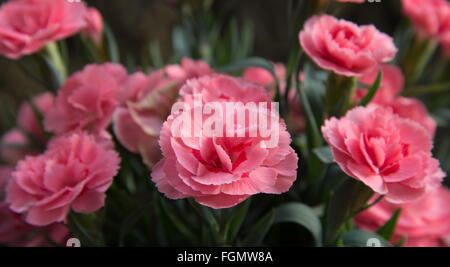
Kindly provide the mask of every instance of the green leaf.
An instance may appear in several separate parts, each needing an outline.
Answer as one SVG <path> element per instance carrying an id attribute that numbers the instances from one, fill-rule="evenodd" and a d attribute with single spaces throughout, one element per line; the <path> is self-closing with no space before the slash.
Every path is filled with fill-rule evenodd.
<path id="1" fill-rule="evenodd" d="M 344 246 L 349 247 L 370 247 L 374 246 L 383 247 L 391 247 L 391 246 L 387 240 L 386 240 L 381 236 L 375 233 L 365 231 L 361 230 L 352 230 L 354 231 L 347 232 L 343 237 L 343 242 Z"/>
<path id="2" fill-rule="evenodd" d="M 329 206 L 327 208 L 327 212 L 326 216 L 327 220 L 326 224 L 327 242 L 334 242 L 338 236 L 343 225 L 347 220 L 352 218 L 366 203 L 373 195 L 373 191 L 368 187 L 362 183 L 352 178 L 348 178 L 340 185 L 339 185 L 329 202 Z"/>
<path id="3" fill-rule="evenodd" d="M 160 46 L 158 41 L 151 41 L 150 44 L 149 48 L 151 60 L 152 60 L 153 67 L 154 67 L 157 69 L 164 67 L 164 62 L 163 60 L 161 51 Z"/>
<path id="4" fill-rule="evenodd" d="M 178 217 L 173 211 L 169 209 L 164 199 L 160 198 L 160 201 L 158 201 L 158 206 L 160 210 L 161 214 L 164 214 L 178 231 L 189 239 L 192 240 L 196 240 L 196 237 L 187 225 L 182 221 Z"/>
<path id="5" fill-rule="evenodd" d="M 109 25 L 105 24 L 104 30 L 105 32 L 106 45 L 110 62 L 117 63 L 121 62 L 120 61 L 120 56 L 118 47 L 116 39 Z"/>
<path id="6" fill-rule="evenodd" d="M 124 246 L 124 241 L 128 234 L 136 224 L 143 215 L 147 212 L 149 207 L 152 206 L 152 203 L 148 203 L 143 205 L 138 209 L 131 213 L 124 221 L 120 230 L 119 237 L 119 246 Z"/>
<path id="7" fill-rule="evenodd" d="M 295 223 L 302 226 L 310 232 L 314 238 L 315 242 L 317 246 L 321 246 L 322 234 L 322 230 L 321 223 L 319 219 L 316 214 L 312 211 L 310 207 L 300 203 L 289 203 L 283 205 L 276 209 L 274 218 L 273 225 L 280 223 Z"/>
<path id="8" fill-rule="evenodd" d="M 252 226 L 249 232 L 243 242 L 244 247 L 245 246 L 260 246 L 264 238 L 273 224 L 275 216 L 275 212 L 273 209 L 269 212 L 259 220 L 256 224 Z"/>
<path id="9" fill-rule="evenodd" d="M 382 77 L 383 75 L 381 70 L 379 70 L 376 80 L 369 90 L 365 97 L 363 98 L 359 104 L 361 106 L 366 106 L 369 104 L 376 94 L 380 86 L 382 79 Z"/>
<path id="10" fill-rule="evenodd" d="M 313 149 L 314 154 L 320 159 L 323 163 L 330 164 L 334 162 L 334 158 L 330 147 L 328 146 L 323 146 L 325 147 L 320 147 Z"/>
<path id="11" fill-rule="evenodd" d="M 389 240 L 391 239 L 393 234 L 394 234 L 395 228 L 399 217 L 401 213 L 401 208 L 400 208 L 398 209 L 397 209 L 391 219 L 386 222 L 382 227 L 377 230 L 377 233 L 381 236 L 387 240 Z"/>
<path id="12" fill-rule="evenodd" d="M 407 89 L 403 91 L 402 95 L 404 96 L 411 97 L 415 97 L 427 94 L 431 94 L 444 93 L 448 91 L 450 91 L 450 82 L 442 82 L 444 83 L 430 84 L 432 85 L 419 86 Z"/>
<path id="13" fill-rule="evenodd" d="M 230 222 L 228 222 L 229 227 L 227 237 L 226 243 L 231 245 L 233 241 L 236 237 L 239 230 L 240 229 L 243 222 L 247 213 L 249 206 L 250 208 L 251 199 L 249 198 L 248 200 L 238 206 L 238 208 L 234 215 L 230 218 Z"/>

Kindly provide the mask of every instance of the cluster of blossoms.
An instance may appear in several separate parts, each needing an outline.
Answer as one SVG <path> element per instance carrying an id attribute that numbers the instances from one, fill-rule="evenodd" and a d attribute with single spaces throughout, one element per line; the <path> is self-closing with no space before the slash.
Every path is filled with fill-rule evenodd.
<path id="1" fill-rule="evenodd" d="M 350 110 L 341 118 L 332 117 L 326 120 L 322 129 L 323 136 L 331 148 L 335 161 L 347 175 L 362 182 L 379 195 L 384 195 L 383 201 L 360 215 L 357 221 L 359 227 L 373 231 L 384 225 L 399 207 L 405 208 L 392 242 L 398 241 L 402 237 L 407 238 L 407 246 L 436 245 L 450 234 L 448 221 L 449 211 L 446 204 L 450 196 L 450 192 L 441 185 L 446 174 L 440 169 L 438 160 L 432 158 L 433 139 L 436 129 L 436 122 L 429 116 L 425 107 L 419 100 L 399 96 L 404 87 L 404 78 L 400 69 L 396 66 L 385 64 L 393 59 L 397 51 L 392 39 L 372 26 L 358 26 L 350 22 L 325 15 L 313 17 L 307 21 L 299 37 L 302 48 L 318 66 L 344 77 L 357 77 L 361 84 L 370 86 L 375 82 L 379 69 L 383 77 L 378 90 L 368 107 L 356 107 Z M 420 34 L 427 37 L 433 37 L 444 40 L 446 24 L 450 21 L 448 15 L 449 3 L 445 1 L 427 1 L 403 0 L 405 13 L 412 18 L 414 24 Z M 360 102 L 367 93 L 367 89 L 358 89 L 354 96 L 354 103 Z M 432 229 L 427 228 L 431 223 Z M 433 204 L 435 209 L 430 209 Z"/>
<path id="2" fill-rule="evenodd" d="M 302 133 L 306 126 L 302 105 L 294 88 L 288 88 L 286 67 L 280 63 L 272 63 L 279 84 L 268 70 L 256 67 L 246 68 L 241 78 L 217 73 L 206 62 L 183 58 L 180 65 L 169 65 L 156 71 L 128 73 L 122 65 L 110 63 L 88 65 L 68 78 L 55 94 L 42 93 L 20 107 L 16 126 L 1 138 L 0 157 L 10 166 L 0 168 L 0 201 L 0 214 L 5 220 L 0 221 L 0 243 L 13 241 L 35 230 L 46 232 L 56 242 L 68 237 L 70 231 L 59 223 L 66 222 L 70 212 L 87 214 L 100 210 L 105 204 L 106 193 L 119 171 L 121 160 L 116 149 L 118 145 L 140 156 L 147 167 L 151 168 L 151 178 L 158 190 L 170 199 L 194 198 L 200 204 L 216 209 L 230 208 L 257 194 L 281 194 L 290 190 L 298 175 L 299 157 L 291 146 L 291 135 Z M 331 148 L 335 161 L 345 174 L 363 183 L 385 199 L 358 216 L 355 221 L 359 227 L 373 231 L 382 226 L 399 207 L 403 208 L 392 242 L 408 237 L 407 245 L 440 245 L 443 239 L 450 234 L 448 201 L 450 192 L 441 185 L 445 174 L 432 154 L 433 140 L 437 127 L 423 103 L 416 99 L 400 96 L 405 86 L 404 76 L 398 67 L 388 64 L 396 55 L 397 51 L 392 38 L 376 29 L 373 25 L 363 26 L 327 15 L 316 15 L 308 20 L 299 35 L 299 43 L 307 55 L 320 67 L 344 79 L 357 79 L 361 85 L 372 86 L 381 70 L 382 78 L 378 91 L 368 106 L 357 106 L 368 93 L 367 89 L 356 87 L 351 99 L 352 106 L 343 117 L 328 116 L 322 127 L 322 135 Z M 82 3 L 63 0 L 14 0 L 0 7 L 0 54 L 12 59 L 38 52 L 50 42 L 60 40 L 80 32 L 98 43 L 102 43 L 103 25 L 100 13 Z M 443 0 L 403 0 L 404 11 L 412 20 L 421 37 L 439 39 L 445 51 L 450 51 L 450 5 Z M 214 104 L 224 108 L 229 103 L 239 103 L 246 107 L 243 124 L 234 114 L 226 130 L 215 124 L 212 136 L 203 134 L 212 119 L 229 122 L 225 114 L 208 112 L 200 113 L 200 121 L 191 129 L 184 126 L 195 117 L 197 97 L 203 107 Z M 266 113 L 252 107 L 269 106 L 277 91 L 286 96 L 289 111 L 284 120 L 271 111 Z M 252 135 L 255 129 L 270 127 L 270 133 L 278 137 L 276 146 L 267 146 L 268 137 L 261 134 Z M 22 245 L 43 244 L 46 240 L 32 239 Z M 261 117 L 270 118 L 270 125 L 264 124 Z M 172 107 L 182 104 L 184 113 Z M 193 111 L 192 117 L 184 117 L 186 111 Z M 364 0 L 342 1 L 362 4 Z M 305 80 L 303 73 L 298 73 L 298 80 Z M 251 117 L 259 118 L 252 124 Z"/>

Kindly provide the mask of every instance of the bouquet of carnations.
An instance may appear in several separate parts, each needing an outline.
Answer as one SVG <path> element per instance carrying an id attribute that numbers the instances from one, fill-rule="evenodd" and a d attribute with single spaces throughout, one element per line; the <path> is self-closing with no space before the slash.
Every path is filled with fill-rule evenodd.
<path id="1" fill-rule="evenodd" d="M 286 62 L 274 62 L 251 54 L 255 26 L 232 22 L 218 23 L 210 9 L 213 1 L 166 1 L 165 6 L 182 10 L 181 24 L 173 28 L 173 55 L 169 60 L 162 56 L 157 42 L 152 42 L 148 51 L 135 60 L 125 56 L 113 32 L 98 10 L 81 1 L 55 0 L 10 0 L 0 5 L 0 55 L 17 64 L 24 73 L 47 90 L 26 99 L 14 117 L 15 127 L 3 134 L 0 144 L 0 244 L 7 246 L 161 246 L 448 246 L 450 233 L 450 193 L 443 182 L 450 165 L 449 140 L 450 102 L 450 3 L 444 0 L 399 0 L 405 17 L 394 36 L 389 36 L 372 25 L 360 25 L 339 17 L 339 10 L 364 4 L 364 0 L 287 1 L 289 28 L 294 37 Z"/>

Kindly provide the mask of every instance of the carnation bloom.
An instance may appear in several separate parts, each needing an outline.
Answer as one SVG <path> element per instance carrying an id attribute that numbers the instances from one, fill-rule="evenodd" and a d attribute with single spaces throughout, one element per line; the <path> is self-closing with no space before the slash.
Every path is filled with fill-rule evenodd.
<path id="1" fill-rule="evenodd" d="M 403 118 L 410 119 L 419 123 L 427 130 L 430 136 L 434 136 L 437 126 L 435 121 L 430 117 L 424 104 L 419 100 L 413 98 L 399 97 L 399 93 L 404 89 L 404 77 L 401 71 L 398 67 L 390 65 L 382 65 L 381 68 L 383 77 L 381 81 L 380 86 L 371 103 L 392 108 L 393 112 Z M 359 81 L 361 83 L 370 86 L 375 82 L 378 72 L 376 69 L 374 72 L 370 72 L 362 76 Z M 367 93 L 368 89 L 358 89 L 355 96 L 355 102 L 360 102 Z"/>
<path id="2" fill-rule="evenodd" d="M 362 182 L 379 194 L 384 195 L 387 200 L 394 203 L 404 203 L 414 201 L 439 186 L 445 174 L 439 167 L 439 161 L 433 158 L 431 153 L 432 145 L 432 137 L 428 134 L 427 130 L 418 123 L 409 119 L 402 118 L 392 112 L 392 108 L 373 105 L 366 107 L 358 107 L 351 110 L 341 119 L 332 118 L 326 121 L 322 129 L 323 136 L 331 147 L 335 161 L 346 174 Z"/>
<path id="3" fill-rule="evenodd" d="M 50 93 L 42 93 L 42 94 L 35 96 L 32 100 L 34 107 L 28 102 L 24 102 L 21 106 L 18 113 L 17 124 L 20 128 L 14 128 L 3 135 L 0 141 L 0 158 L 11 164 L 15 164 L 18 160 L 22 159 L 27 155 L 35 154 L 39 152 L 33 145 L 33 142 L 46 143 L 47 138 L 43 130 L 37 114 L 34 108 L 42 115 L 45 115 L 53 107 L 54 101 L 54 96 Z"/>
<path id="4" fill-rule="evenodd" d="M 359 26 L 351 22 L 343 20 L 339 20 L 329 15 L 317 15 L 308 20 L 299 35 L 300 43 L 304 50 L 316 64 L 323 68 L 344 76 L 360 76 L 376 67 L 379 63 L 388 62 L 394 58 L 397 50 L 391 37 L 378 31 L 373 25 Z"/>
<path id="5" fill-rule="evenodd" d="M 103 20 L 102 16 L 98 10 L 94 8 L 88 8 L 86 11 L 85 17 L 84 18 L 86 23 L 86 27 L 83 31 L 83 33 L 90 37 L 97 45 L 101 44 L 103 36 L 104 27 Z"/>
<path id="6" fill-rule="evenodd" d="M 288 97 L 289 111 L 287 119 L 290 128 L 293 133 L 299 133 L 304 131 L 305 121 L 300 101 L 301 100 L 297 97 L 295 88 L 291 88 Z M 266 69 L 258 67 L 249 67 L 244 70 L 243 77 L 245 79 L 254 82 L 267 88 L 274 97 L 276 93 L 276 83 L 274 78 L 272 74 Z M 274 70 L 278 80 L 279 81 L 280 91 L 283 95 L 286 93 L 286 81 L 287 75 L 285 66 L 281 63 L 273 63 Z M 303 80 L 303 73 L 300 73 L 299 76 L 300 80 Z"/>
<path id="7" fill-rule="evenodd" d="M 109 63 L 101 65 L 88 65 L 83 70 L 72 75 L 59 90 L 55 105 L 46 115 L 44 121 L 45 129 L 50 132 L 54 132 L 58 134 L 76 130 L 86 130 L 93 133 L 100 133 L 107 127 L 111 120 L 113 112 L 119 104 L 121 92 L 128 79 L 127 71 L 121 65 Z"/>
<path id="8" fill-rule="evenodd" d="M 185 131 L 179 123 L 180 119 L 185 123 L 184 115 L 173 112 L 164 124 L 161 132 L 160 145 L 164 158 L 153 167 L 152 178 L 160 192 L 164 193 L 168 198 L 175 199 L 193 197 L 199 203 L 216 209 L 232 207 L 243 201 L 253 194 L 264 193 L 278 194 L 288 191 L 295 180 L 297 175 L 297 156 L 290 146 L 291 139 L 285 128 L 284 123 L 280 123 L 277 115 L 275 122 L 279 127 L 275 130 L 279 135 L 278 145 L 270 148 L 261 145 L 267 140 L 258 135 L 254 137 L 230 137 L 220 130 L 211 136 L 199 133 L 205 130 L 206 121 L 215 115 L 222 119 L 221 113 L 201 116 L 202 122 L 200 128 L 194 127 L 193 137 L 186 135 L 176 136 L 174 132 Z M 222 75 L 214 75 L 196 79 L 189 80 L 181 90 L 184 105 L 193 108 L 192 100 L 201 95 L 203 104 L 217 102 L 222 108 L 225 102 L 257 103 L 267 103 L 271 100 L 264 88 L 244 80 Z M 247 122 L 241 126 L 239 133 L 247 132 L 260 125 L 251 125 Z M 235 123 L 231 129 L 226 133 L 236 133 Z M 249 109 L 249 115 L 254 114 L 255 110 Z"/>
<path id="9" fill-rule="evenodd" d="M 382 104 L 391 104 L 398 95 L 404 88 L 405 82 L 404 76 L 400 68 L 396 66 L 386 64 L 382 64 L 379 69 L 377 68 L 372 71 L 367 73 L 360 77 L 359 82 L 360 83 L 368 86 L 372 86 L 375 82 L 377 78 L 380 69 L 382 73 L 382 79 L 380 85 L 376 94 L 372 100 L 373 103 Z M 360 102 L 365 95 L 367 94 L 368 90 L 366 89 L 358 89 L 356 93 L 356 102 Z"/>
<path id="10" fill-rule="evenodd" d="M 450 3 L 445 0 L 402 0 L 403 8 L 403 13 L 412 20 L 413 25 L 420 36 L 427 38 L 438 38 L 444 33 L 446 28 L 445 25 L 449 24 L 450 16 Z"/>
<path id="11" fill-rule="evenodd" d="M 25 214 L 25 219 L 27 223 L 38 226 L 45 226 L 57 222 L 64 222 L 70 209 L 80 213 L 90 213 L 99 209 L 104 205 L 105 194 L 118 170 L 120 160 L 116 152 L 108 145 L 83 132 L 60 136 L 51 141 L 47 150 L 44 154 L 34 157 L 28 156 L 17 164 L 7 190 L 7 200 L 12 211 Z"/>
<path id="12" fill-rule="evenodd" d="M 21 106 L 19 110 L 17 122 L 20 127 L 39 141 L 43 142 L 47 139 L 41 125 L 40 119 L 38 115 L 32 106 L 29 102 L 24 102 Z M 40 115 L 45 116 L 54 105 L 54 98 L 53 94 L 47 92 L 36 96 L 31 100 L 34 106 L 40 114 Z"/>
<path id="13" fill-rule="evenodd" d="M 396 210 L 402 208 L 401 213 L 398 219 L 392 241 L 393 243 L 397 242 L 402 238 L 406 238 L 406 246 L 410 246 L 414 247 L 421 246 L 440 246 L 444 245 L 442 241 L 450 235 L 450 208 L 448 204 L 450 201 L 450 191 L 444 187 L 440 187 L 414 202 L 400 205 L 391 203 L 386 200 L 382 200 L 374 206 L 356 216 L 355 221 L 356 225 L 364 230 L 375 231 L 384 225 L 393 215 Z"/>
<path id="14" fill-rule="evenodd" d="M 27 155 L 30 155 L 39 153 L 39 150 L 33 148 L 31 143 L 29 139 L 21 130 L 15 128 L 10 130 L 3 135 L 0 141 L 0 158 L 4 161 L 10 164 L 14 164 L 18 161 L 22 159 Z"/>
<path id="15" fill-rule="evenodd" d="M 44 232 L 54 241 L 58 243 L 63 244 L 69 233 L 68 229 L 64 226 L 56 223 L 44 228 L 38 228 L 30 225 L 25 222 L 22 215 L 14 213 L 9 209 L 9 205 L 5 202 L 0 202 L 0 244 L 4 245 L 23 246 L 27 247 L 46 246 L 50 245 L 42 234 L 38 235 L 33 235 L 36 231 Z M 3 199 L 3 194 L 13 169 L 8 167 L 0 166 L 0 199 Z"/>
<path id="16" fill-rule="evenodd" d="M 0 54 L 13 59 L 36 52 L 46 45 L 49 42 L 59 40 L 75 34 L 86 26 L 84 15 L 86 11 L 86 5 L 82 2 L 70 2 L 66 0 L 16 0 L 14 1 L 9 1 L 0 7 Z"/>
<path id="17" fill-rule="evenodd" d="M 176 100 L 180 88 L 186 79 L 194 78 L 209 74 L 212 72 L 207 63 L 200 61 L 194 61 L 188 58 L 182 58 L 182 65 L 171 65 L 162 70 L 153 72 L 148 75 L 139 72 L 130 76 L 122 95 L 121 100 L 122 105 L 114 111 L 113 120 L 113 128 L 116 136 L 124 147 L 128 150 L 135 153 L 140 153 L 144 161 L 148 166 L 152 167 L 161 157 L 158 140 L 162 125 L 170 113 L 173 104 Z"/>
<path id="18" fill-rule="evenodd" d="M 181 61 L 180 65 L 177 64 L 165 66 L 165 71 L 167 75 L 170 79 L 175 79 L 179 80 L 183 84 L 187 79 L 195 78 L 210 74 L 214 72 L 206 62 L 200 60 L 196 61 L 192 59 L 184 57 Z"/>

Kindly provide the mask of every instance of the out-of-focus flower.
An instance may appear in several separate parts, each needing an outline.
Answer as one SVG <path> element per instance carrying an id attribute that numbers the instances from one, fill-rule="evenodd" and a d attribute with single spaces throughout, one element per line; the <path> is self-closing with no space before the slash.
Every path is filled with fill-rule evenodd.
<path id="1" fill-rule="evenodd" d="M 161 70 L 153 72 L 148 75 L 141 73 L 136 73 L 130 76 L 124 90 L 121 98 L 122 106 L 116 109 L 113 118 L 114 133 L 124 147 L 132 152 L 141 154 L 145 163 L 151 167 L 161 159 L 161 155 L 158 142 L 162 125 L 170 113 L 178 95 L 180 87 L 188 79 L 204 76 L 213 73 L 207 62 L 197 61 L 187 58 L 183 58 L 181 65 L 171 65 Z"/>
<path id="2" fill-rule="evenodd" d="M 289 124 L 290 128 L 293 133 L 299 133 L 304 131 L 305 121 L 300 100 L 297 96 L 295 88 L 291 88 L 289 92 L 288 98 L 289 112 L 287 118 L 287 123 Z M 257 67 L 250 67 L 245 69 L 243 74 L 243 78 L 250 81 L 254 82 L 267 88 L 271 95 L 275 97 L 276 91 L 276 83 L 274 78 L 272 74 L 267 70 L 263 68 Z M 279 82 L 280 90 L 281 94 L 286 94 L 286 81 L 287 75 L 285 66 L 281 63 L 273 63 L 275 74 Z M 303 80 L 303 73 L 300 73 L 299 76 L 300 80 Z"/>
<path id="3" fill-rule="evenodd" d="M 322 129 L 324 137 L 331 147 L 335 161 L 345 173 L 372 188 L 376 193 L 384 195 L 387 200 L 394 203 L 405 203 L 415 201 L 440 185 L 445 174 L 439 167 L 439 162 L 431 156 L 432 138 L 425 128 L 413 120 L 401 118 L 393 112 L 391 108 L 379 106 L 374 104 L 367 107 L 358 107 L 351 110 L 341 119 L 332 118 L 326 121 Z"/>
<path id="4" fill-rule="evenodd" d="M 54 241 L 62 245 L 69 235 L 69 232 L 67 228 L 60 224 L 56 223 L 47 227 L 41 228 L 35 227 L 28 224 L 24 221 L 22 215 L 14 213 L 9 209 L 9 205 L 5 202 L 3 200 L 4 191 L 13 170 L 11 167 L 0 166 L 0 200 L 3 202 L 0 202 L 0 244 L 4 245 L 21 246 L 27 247 L 46 246 L 50 245 L 44 235 L 45 234 Z"/>
<path id="5" fill-rule="evenodd" d="M 406 237 L 405 246 L 413 247 L 432 246 L 444 246 L 443 240 L 450 235 L 450 206 L 447 204 L 450 203 L 450 193 L 448 189 L 441 187 L 414 202 L 401 205 L 391 203 L 385 200 L 382 200 L 372 207 L 356 216 L 355 221 L 356 225 L 364 230 L 375 231 L 384 225 L 393 215 L 396 210 L 402 208 L 401 213 L 398 219 L 393 237 L 391 241 L 394 243 Z"/>
<path id="6" fill-rule="evenodd" d="M 382 78 L 379 89 L 376 94 L 372 100 L 373 103 L 382 104 L 386 104 L 390 105 L 398 95 L 404 88 L 405 82 L 404 76 L 400 68 L 396 66 L 386 64 L 382 64 L 380 67 L 382 74 Z M 365 74 L 359 80 L 360 83 L 368 86 L 372 86 L 376 80 L 379 71 L 378 67 L 372 71 Z M 358 89 L 355 97 L 355 101 L 358 102 L 367 94 L 368 90 L 366 89 Z"/>
<path id="7" fill-rule="evenodd" d="M 207 63 L 201 60 L 196 61 L 192 59 L 185 57 L 181 59 L 181 65 L 176 64 L 172 65 L 165 66 L 165 71 L 167 75 L 170 79 L 175 79 L 179 80 L 182 85 L 187 79 L 195 78 L 214 73 L 214 72 Z"/>
<path id="8" fill-rule="evenodd" d="M 299 37 L 301 45 L 306 53 L 311 57 L 314 62 L 323 68 L 344 76 L 360 76 L 372 70 L 380 63 L 388 62 L 393 59 L 397 51 L 395 46 L 391 37 L 378 31 L 373 25 L 359 26 L 351 22 L 343 20 L 339 20 L 329 15 L 320 15 L 311 17 L 306 23 L 304 29 L 300 32 Z"/>
<path id="9" fill-rule="evenodd" d="M 407 118 L 419 123 L 425 128 L 431 137 L 434 137 L 436 131 L 437 125 L 433 118 L 429 115 L 427 110 L 424 104 L 419 100 L 413 98 L 399 97 L 394 100 L 391 106 L 393 110 L 393 112 L 403 118 Z"/>
<path id="10" fill-rule="evenodd" d="M 40 120 L 43 118 L 39 118 L 32 106 L 29 102 L 24 102 L 19 110 L 17 123 L 21 128 L 38 140 L 44 143 L 47 139 L 42 128 L 42 123 Z M 43 93 L 33 98 L 32 103 L 37 110 L 41 114 L 39 115 L 45 116 L 54 105 L 54 98 L 53 94 L 46 92 L 48 93 Z"/>
<path id="11" fill-rule="evenodd" d="M 57 222 L 64 222 L 70 209 L 80 213 L 90 213 L 99 209 L 104 205 L 105 194 L 118 170 L 120 160 L 116 152 L 106 145 L 108 141 L 99 141 L 93 136 L 82 132 L 60 136 L 51 141 L 47 150 L 44 154 L 34 157 L 28 156 L 18 163 L 7 188 L 7 200 L 12 211 L 25 214 L 25 219 L 27 223 L 37 226 L 45 226 Z"/>
<path id="12" fill-rule="evenodd" d="M 29 139 L 23 132 L 16 128 L 11 130 L 10 130 L 3 135 L 0 141 L 0 158 L 4 161 L 10 164 L 14 164 L 18 161 L 22 159 L 27 155 L 39 154 L 39 150 L 33 148 Z"/>
<path id="13" fill-rule="evenodd" d="M 54 107 L 46 114 L 44 121 L 44 126 L 47 131 L 59 134 L 76 130 L 85 130 L 91 133 L 101 133 L 107 127 L 111 120 L 114 110 L 119 106 L 121 93 L 128 80 L 128 76 L 126 71 L 121 65 L 109 63 L 101 65 L 88 65 L 81 71 L 76 73 L 68 79 L 58 92 Z"/>
<path id="14" fill-rule="evenodd" d="M 32 146 L 34 142 L 46 143 L 47 139 L 41 125 L 40 117 L 38 118 L 37 112 L 44 116 L 54 106 L 54 96 L 50 93 L 44 93 L 34 97 L 32 100 L 34 107 L 28 102 L 24 102 L 19 109 L 17 124 L 20 128 L 14 128 L 3 135 L 0 141 L 0 158 L 11 164 L 15 164 L 18 160 L 23 159 L 27 155 L 31 155 L 39 153 L 39 150 Z"/>
<path id="15" fill-rule="evenodd" d="M 439 39 L 441 35 L 445 32 L 445 25 L 449 23 L 450 17 L 450 3 L 445 0 L 402 0 L 404 14 L 411 19 L 414 26 L 419 35 L 425 38 L 434 38 Z"/>
<path id="16" fill-rule="evenodd" d="M 62 39 L 75 34 L 87 26 L 84 17 L 87 9 L 84 2 L 70 2 L 66 0 L 15 0 L 9 1 L 0 7 L 0 54 L 13 59 L 17 59 L 24 55 L 28 55 L 38 51 L 50 42 Z"/>
<path id="17" fill-rule="evenodd" d="M 404 77 L 401 71 L 398 67 L 390 65 L 382 65 L 381 68 L 383 77 L 378 90 L 371 103 L 392 108 L 393 112 L 403 118 L 411 119 L 422 125 L 429 133 L 433 138 L 437 127 L 436 122 L 429 115 L 425 105 L 419 100 L 413 98 L 399 97 L 399 93 L 404 89 Z M 370 86 L 375 82 L 378 71 L 376 71 L 363 75 L 360 80 L 360 83 Z M 363 97 L 367 94 L 368 89 L 358 89 L 355 96 L 355 102 L 360 102 Z"/>
<path id="18" fill-rule="evenodd" d="M 104 27 L 103 19 L 101 14 L 97 9 L 93 8 L 88 8 L 84 17 L 84 18 L 86 22 L 86 26 L 83 32 L 88 36 L 99 46 L 102 42 Z"/>
<path id="19" fill-rule="evenodd" d="M 164 193 L 168 198 L 175 199 L 193 197 L 199 203 L 216 209 L 232 207 L 243 201 L 253 194 L 263 193 L 278 194 L 288 191 L 295 180 L 296 175 L 298 157 L 289 145 L 291 141 L 284 124 L 277 115 L 272 123 L 271 134 L 275 134 L 279 137 L 278 144 L 272 147 L 262 145 L 268 140 L 257 134 L 251 138 L 249 132 L 261 125 L 251 124 L 248 119 L 236 129 L 236 120 L 232 120 L 233 125 L 227 125 L 227 131 L 216 124 L 213 135 L 201 134 L 206 132 L 208 120 L 215 116 L 224 120 L 224 113 L 204 114 L 201 117 L 202 122 L 200 126 L 194 121 L 194 132 L 190 131 L 177 122 L 188 123 L 190 118 L 178 113 L 173 112 L 164 124 L 161 132 L 160 145 L 164 158 L 153 167 L 152 178 L 160 192 Z M 195 98 L 201 96 L 203 105 L 215 103 L 223 108 L 226 103 L 239 102 L 244 105 L 250 102 L 257 104 L 270 102 L 270 97 L 263 87 L 247 81 L 223 75 L 212 75 L 201 78 L 189 80 L 181 90 L 182 102 L 186 110 L 196 110 L 195 103 Z M 262 114 L 260 110 L 249 108 L 247 111 L 250 117 L 256 114 L 274 116 L 268 113 Z M 175 132 L 182 132 L 181 136 L 176 136 Z M 237 132 L 246 134 L 238 137 Z"/>

